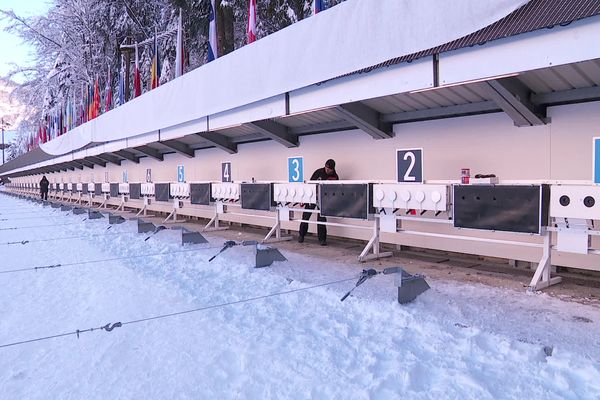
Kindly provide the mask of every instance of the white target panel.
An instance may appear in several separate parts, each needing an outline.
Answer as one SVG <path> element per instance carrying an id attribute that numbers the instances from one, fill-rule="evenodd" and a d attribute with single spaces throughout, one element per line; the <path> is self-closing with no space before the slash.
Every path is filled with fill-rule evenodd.
<path id="1" fill-rule="evenodd" d="M 408 209 L 432 211 L 448 211 L 448 185 L 420 184 L 375 184 L 373 187 L 373 206 L 377 208 L 389 208 Z"/>
<path id="2" fill-rule="evenodd" d="M 293 183 L 274 183 L 273 201 L 280 203 L 292 203 L 317 204 L 317 184 Z"/>
<path id="3" fill-rule="evenodd" d="M 94 193 L 95 189 L 95 184 L 93 183 L 88 183 L 87 185 L 88 189 L 88 193 Z"/>
<path id="4" fill-rule="evenodd" d="M 119 194 L 129 194 L 129 184 L 127 183 L 119 183 L 119 187 L 118 190 Z"/>
<path id="5" fill-rule="evenodd" d="M 110 183 L 102 183 L 101 190 L 102 188 L 102 193 L 110 193 Z"/>
<path id="6" fill-rule="evenodd" d="M 154 196 L 155 192 L 154 184 L 152 183 L 141 183 L 141 192 L 142 196 L 149 197 Z"/>
<path id="7" fill-rule="evenodd" d="M 240 185 L 237 183 L 223 182 L 218 183 L 213 183 L 211 186 L 212 197 L 217 200 L 240 200 Z"/>
<path id="8" fill-rule="evenodd" d="M 83 187 L 83 184 L 81 183 L 77 183 L 76 186 L 76 191 L 81 192 Z"/>
<path id="9" fill-rule="evenodd" d="M 550 216 L 557 218 L 572 218 L 600 220 L 600 186 L 570 185 L 551 185 Z"/>
<path id="10" fill-rule="evenodd" d="M 190 197 L 190 187 L 189 183 L 170 183 L 170 195 L 175 198 L 186 198 Z"/>

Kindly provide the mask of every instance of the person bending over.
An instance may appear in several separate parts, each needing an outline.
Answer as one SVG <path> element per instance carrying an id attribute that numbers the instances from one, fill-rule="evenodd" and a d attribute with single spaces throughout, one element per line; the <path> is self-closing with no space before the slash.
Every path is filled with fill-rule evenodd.
<path id="1" fill-rule="evenodd" d="M 335 161 L 329 158 L 326 162 L 324 167 L 315 170 L 310 179 L 311 180 L 339 180 L 339 177 L 335 169 Z M 326 225 L 318 224 L 317 227 L 318 239 L 321 246 L 326 246 L 327 232 Z M 308 230 L 308 222 L 302 222 L 300 225 L 298 243 L 304 243 L 304 238 Z M 303 221 L 308 221 L 313 213 L 308 212 L 304 212 L 302 218 Z M 304 209 L 313 210 L 317 207 L 315 204 L 306 204 Z M 317 221 L 322 222 L 326 222 L 327 220 L 319 214 L 317 214 Z"/>

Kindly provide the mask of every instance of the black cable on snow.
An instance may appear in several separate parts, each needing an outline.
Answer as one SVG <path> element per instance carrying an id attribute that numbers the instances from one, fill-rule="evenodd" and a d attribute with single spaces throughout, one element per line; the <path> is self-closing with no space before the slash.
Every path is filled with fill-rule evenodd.
<path id="1" fill-rule="evenodd" d="M 211 246 L 199 248 L 180 250 L 158 253 L 137 255 L 118 257 L 103 259 L 69 263 L 57 264 L 53 264 L 41 266 L 22 268 L 18 269 L 4 270 L 0 271 L 0 274 L 6 274 L 30 271 L 36 271 L 46 269 L 53 269 L 61 267 L 80 265 L 92 264 L 129 259 L 152 257 L 173 254 L 196 252 L 212 249 L 221 248 L 221 246 Z"/>
<path id="2" fill-rule="evenodd" d="M 109 332 L 116 328 L 139 323 L 157 320 L 189 314 L 209 310 L 221 308 L 233 305 L 243 304 L 273 297 L 290 294 L 294 293 L 332 285 L 357 279 L 355 275 L 353 277 L 330 282 L 323 283 L 286 291 L 272 293 L 248 298 L 240 300 L 210 305 L 202 307 L 181 311 L 147 317 L 123 322 L 108 323 L 102 326 L 69 332 L 8 343 L 0 345 L 0 348 L 5 348 L 30 343 L 43 341 L 56 338 L 75 335 L 79 338 L 79 334 L 102 330 Z"/>

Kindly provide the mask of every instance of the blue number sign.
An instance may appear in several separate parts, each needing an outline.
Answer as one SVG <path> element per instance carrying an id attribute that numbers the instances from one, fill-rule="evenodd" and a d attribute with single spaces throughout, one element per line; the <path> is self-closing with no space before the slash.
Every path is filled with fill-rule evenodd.
<path id="1" fill-rule="evenodd" d="M 127 170 L 124 170 L 122 173 L 122 181 L 123 183 L 127 183 L 128 181 L 128 174 Z"/>
<path id="2" fill-rule="evenodd" d="M 177 178 L 179 183 L 181 183 L 185 182 L 185 178 L 184 167 L 183 165 L 179 165 L 178 167 L 177 165 Z"/>
<path id="3" fill-rule="evenodd" d="M 288 182 L 304 182 L 303 173 L 303 157 L 288 157 Z"/>

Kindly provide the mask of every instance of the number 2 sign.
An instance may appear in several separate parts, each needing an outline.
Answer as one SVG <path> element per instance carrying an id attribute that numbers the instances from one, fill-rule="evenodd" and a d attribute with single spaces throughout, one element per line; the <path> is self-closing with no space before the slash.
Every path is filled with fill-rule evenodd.
<path id="1" fill-rule="evenodd" d="M 401 183 L 423 183 L 423 149 L 397 149 L 397 181 Z"/>

